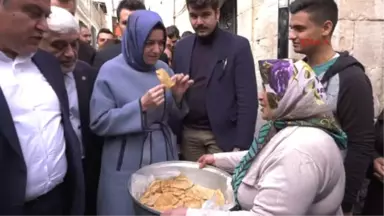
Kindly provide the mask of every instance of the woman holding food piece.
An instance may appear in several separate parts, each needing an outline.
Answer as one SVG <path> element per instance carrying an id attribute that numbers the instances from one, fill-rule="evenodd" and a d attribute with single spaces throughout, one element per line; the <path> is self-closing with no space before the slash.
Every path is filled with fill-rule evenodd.
<path id="1" fill-rule="evenodd" d="M 127 186 L 131 175 L 141 167 L 153 163 L 178 159 L 175 138 L 167 122 L 169 115 L 184 116 L 188 110 L 182 99 L 184 93 L 193 82 L 188 76 L 181 75 L 174 75 L 172 70 L 163 62 L 159 58 L 165 47 L 166 34 L 165 28 L 159 15 L 155 12 L 140 10 L 130 15 L 127 22 L 127 28 L 122 41 L 122 54 L 104 64 L 101 68 L 94 86 L 90 108 L 90 127 L 98 135 L 105 137 L 102 156 L 102 161 L 98 197 L 98 215 L 135 215 L 132 200 L 128 192 Z"/>
<path id="2" fill-rule="evenodd" d="M 262 108 L 262 117 L 270 122 L 261 127 L 258 139 L 254 141 L 249 151 L 221 153 L 202 156 L 199 160 L 201 167 L 210 164 L 233 174 L 232 185 L 239 211 L 227 211 L 192 209 L 175 209 L 164 212 L 163 216 L 201 216 L 205 215 L 218 216 L 303 215 L 342 215 L 341 203 L 344 195 L 345 176 L 343 163 L 342 152 L 346 147 L 346 136 L 335 121 L 325 102 L 326 98 L 322 86 L 309 66 L 304 61 L 280 60 L 266 60 L 259 61 L 264 90 L 260 97 L 260 104 Z"/>

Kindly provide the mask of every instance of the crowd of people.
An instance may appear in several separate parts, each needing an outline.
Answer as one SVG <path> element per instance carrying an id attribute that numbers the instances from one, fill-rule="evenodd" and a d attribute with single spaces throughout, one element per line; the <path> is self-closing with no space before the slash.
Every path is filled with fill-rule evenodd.
<path id="1" fill-rule="evenodd" d="M 75 19 L 77 0 L 0 0 L 0 215 L 136 215 L 133 199 L 128 192 L 127 185 L 132 174 L 144 166 L 162 161 L 183 160 L 199 162 L 200 166 L 213 165 L 231 174 L 236 207 L 229 211 L 186 208 L 169 209 L 161 214 L 165 216 L 242 215 L 352 215 L 364 180 L 370 179 L 366 200 L 361 215 L 383 215 L 383 191 L 384 169 L 383 146 L 383 111 L 375 109 L 372 87 L 361 63 L 347 52 L 336 52 L 331 43 L 307 43 L 303 45 L 302 41 L 330 41 L 338 20 L 338 8 L 334 0 L 297 0 L 290 4 L 290 38 L 295 52 L 306 55 L 304 59 L 254 59 L 249 41 L 244 37 L 219 29 L 220 0 L 185 0 L 193 32 L 184 32 L 181 36 L 177 26 L 164 26 L 162 19 L 156 12 L 147 10 L 140 0 L 122 0 L 117 9 L 118 24 L 124 35 L 118 39 L 110 29 L 101 29 L 96 38 L 97 50 L 92 47 L 90 30 Z M 171 78 L 172 86 L 160 82 L 156 73 L 159 69 L 165 70 Z M 255 135 L 256 115 L 260 115 L 266 122 Z M 258 94 L 255 65 L 259 68 L 262 85 Z"/>

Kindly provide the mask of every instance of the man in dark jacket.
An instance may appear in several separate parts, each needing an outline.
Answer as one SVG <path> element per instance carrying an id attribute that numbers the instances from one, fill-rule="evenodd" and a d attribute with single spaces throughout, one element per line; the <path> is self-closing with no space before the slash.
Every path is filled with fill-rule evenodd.
<path id="1" fill-rule="evenodd" d="M 341 53 L 335 52 L 330 42 L 334 30 L 338 19 L 338 9 L 336 3 L 332 0 L 296 0 L 290 6 L 290 11 L 292 15 L 290 24 L 292 29 L 289 36 L 293 43 L 294 52 L 305 54 L 307 63 L 312 67 L 325 87 L 327 95 L 327 100 L 342 128 L 346 133 L 348 137 L 348 148 L 345 160 L 346 182 L 345 194 L 342 207 L 345 214 L 352 214 L 358 192 L 362 185 L 366 171 L 371 160 L 375 140 L 374 129 L 374 107 L 372 87 L 370 81 L 366 75 L 362 64 L 357 60 L 346 52 Z"/>
<path id="2" fill-rule="evenodd" d="M 79 60 L 81 60 L 91 65 L 91 63 L 92 65 L 96 56 L 96 50 L 89 44 L 85 42 L 81 41 L 79 41 Z"/>
<path id="3" fill-rule="evenodd" d="M 90 45 L 90 38 L 88 38 L 88 34 L 90 34 L 88 27 L 83 24 L 80 24 L 80 32 L 83 31 L 85 35 L 83 38 L 83 41 L 81 38 L 79 41 L 79 57 L 78 55 L 79 60 L 81 60 L 91 65 L 92 65 L 96 55 L 96 49 Z"/>
<path id="4" fill-rule="evenodd" d="M 79 39 L 78 24 L 74 16 L 64 9 L 56 7 L 51 7 L 51 14 L 47 21 L 49 30 L 45 32 L 43 40 L 40 44 L 40 48 L 52 54 L 59 60 L 64 77 L 64 81 L 69 101 L 70 121 L 80 143 L 80 147 L 82 154 L 82 159 L 85 176 L 86 198 L 86 215 L 96 215 L 96 202 L 100 170 L 101 156 L 102 138 L 98 137 L 92 133 L 89 127 L 89 105 L 93 87 L 98 71 L 85 62 L 78 60 L 78 50 L 77 48 Z M 59 44 L 67 44 L 65 45 L 57 45 Z"/>
<path id="5" fill-rule="evenodd" d="M 137 10 L 146 10 L 145 6 L 143 2 L 139 0 L 122 0 L 119 4 L 117 10 L 117 18 L 119 23 L 119 27 L 124 34 L 124 30 L 125 32 L 128 17 L 131 13 Z M 100 50 L 96 55 L 93 64 L 92 64 L 95 68 L 100 69 L 103 64 L 107 61 L 115 57 L 121 53 L 121 43 L 115 43 L 117 44 L 112 44 L 105 48 L 106 49 Z"/>
<path id="6" fill-rule="evenodd" d="M 219 18 L 219 0 L 186 0 L 191 23 L 197 34 L 179 40 L 176 44 L 173 60 L 173 68 L 176 73 L 188 73 L 195 82 L 193 86 L 187 91 L 186 99 L 191 112 L 182 120 L 183 128 L 179 126 L 181 138 L 182 155 L 186 160 L 195 161 L 204 154 L 225 151 L 247 150 L 253 141 L 258 104 L 254 62 L 249 41 L 243 37 L 232 34 L 218 28 L 217 22 Z M 177 132 L 177 123 L 173 122 L 173 130 Z"/>

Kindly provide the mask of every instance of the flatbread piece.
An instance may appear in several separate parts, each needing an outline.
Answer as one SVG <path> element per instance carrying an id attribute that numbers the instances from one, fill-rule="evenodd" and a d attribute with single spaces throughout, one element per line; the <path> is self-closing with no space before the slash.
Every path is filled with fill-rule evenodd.
<path id="1" fill-rule="evenodd" d="M 165 88 L 172 88 L 175 84 L 175 82 L 173 82 L 169 75 L 167 71 L 161 68 L 161 69 L 156 70 L 156 74 L 161 84 L 163 84 L 167 87 Z"/>
<path id="2" fill-rule="evenodd" d="M 217 205 L 221 206 L 225 204 L 225 200 L 223 194 L 219 189 L 215 190 L 203 187 L 194 183 L 184 175 L 179 175 L 179 176 L 172 178 L 164 180 L 156 180 L 150 184 L 146 191 L 141 198 L 140 202 L 145 205 L 158 211 L 163 212 L 163 211 L 180 207 L 191 208 L 201 208 L 204 202 L 210 199 L 215 196 Z"/>

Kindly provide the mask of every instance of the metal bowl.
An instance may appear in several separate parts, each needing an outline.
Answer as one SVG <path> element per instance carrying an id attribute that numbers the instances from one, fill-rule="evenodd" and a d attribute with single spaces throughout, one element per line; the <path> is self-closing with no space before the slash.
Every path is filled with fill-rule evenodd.
<path id="1" fill-rule="evenodd" d="M 193 183 L 198 184 L 204 187 L 216 190 L 216 189 L 220 189 L 223 193 L 227 202 L 226 206 L 227 206 L 229 210 L 235 207 L 235 202 L 234 204 L 233 199 L 229 199 L 228 194 L 229 189 L 231 193 L 233 189 L 228 187 L 228 183 L 231 179 L 231 175 L 221 170 L 211 166 L 208 166 L 202 169 L 199 169 L 199 164 L 195 162 L 181 161 L 167 161 L 153 164 L 143 167 L 134 173 L 140 175 L 149 176 L 153 175 L 154 177 L 161 176 L 166 172 L 179 171 L 190 179 Z M 133 181 L 130 181 L 128 186 L 130 195 L 131 195 L 135 203 L 135 207 L 136 215 L 160 215 L 161 213 L 151 208 L 146 206 L 139 201 L 140 197 L 136 197 L 132 194 L 132 190 L 135 186 Z"/>

